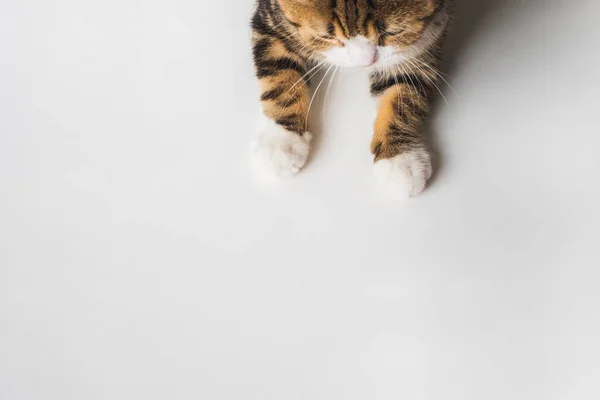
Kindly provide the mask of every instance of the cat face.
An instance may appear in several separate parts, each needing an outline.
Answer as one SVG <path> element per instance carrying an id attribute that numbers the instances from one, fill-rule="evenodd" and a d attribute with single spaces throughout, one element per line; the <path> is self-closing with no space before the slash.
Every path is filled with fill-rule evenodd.
<path id="1" fill-rule="evenodd" d="M 421 51 L 430 47 L 445 27 L 442 12 L 444 0 L 277 0 L 284 18 L 297 32 L 305 51 L 317 59 L 325 59 L 333 65 L 361 67 L 384 67 L 398 62 L 400 58 L 414 57 Z"/>

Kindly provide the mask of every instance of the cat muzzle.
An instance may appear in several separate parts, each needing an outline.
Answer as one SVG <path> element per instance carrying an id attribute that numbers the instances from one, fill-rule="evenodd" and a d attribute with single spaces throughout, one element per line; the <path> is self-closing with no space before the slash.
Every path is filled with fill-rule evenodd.
<path id="1" fill-rule="evenodd" d="M 357 67 L 368 67 L 373 65 L 377 61 L 378 55 L 377 46 L 372 43 L 367 39 L 363 37 L 356 37 L 351 39 L 346 43 L 346 47 L 348 54 L 348 56 L 352 64 Z"/>

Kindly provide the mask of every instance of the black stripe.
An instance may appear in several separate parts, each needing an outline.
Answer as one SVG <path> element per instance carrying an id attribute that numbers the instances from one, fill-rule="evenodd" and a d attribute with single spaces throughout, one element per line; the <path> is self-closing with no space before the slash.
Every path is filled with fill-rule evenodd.
<path id="1" fill-rule="evenodd" d="M 349 29 L 350 31 L 350 19 L 348 1 L 344 3 L 344 9 L 345 19 Z M 348 36 L 350 36 L 349 34 Z"/>
<path id="2" fill-rule="evenodd" d="M 340 28 L 347 37 L 351 37 L 348 26 L 343 23 L 339 12 L 337 0 L 330 0 L 330 4 L 332 15 L 331 19 L 335 22 L 340 26 Z M 347 20 L 348 20 L 347 15 L 348 8 L 346 4 L 345 3 L 346 19 Z"/>
<path id="3" fill-rule="evenodd" d="M 272 43 L 270 39 L 266 38 L 262 38 L 256 42 L 253 47 L 253 56 L 255 61 L 259 60 L 261 58 L 266 54 L 270 47 Z"/>
<path id="4" fill-rule="evenodd" d="M 333 13 L 332 19 L 336 22 L 337 22 L 340 27 L 345 35 L 348 37 L 350 37 L 350 33 L 348 29 L 342 22 L 337 12 L 335 10 Z"/>
<path id="5" fill-rule="evenodd" d="M 373 16 L 373 10 L 374 8 L 372 0 L 365 0 L 366 4 L 366 8 L 364 18 L 362 22 L 362 28 L 366 35 L 368 32 L 368 25 L 371 20 L 372 20 Z"/>
<path id="6" fill-rule="evenodd" d="M 285 90 L 285 88 L 284 87 L 280 87 L 264 92 L 261 96 L 261 101 L 264 101 L 275 100 L 281 96 Z"/>
<path id="7" fill-rule="evenodd" d="M 412 149 L 417 148 L 422 145 L 422 137 L 417 133 L 395 125 L 396 124 L 392 124 L 388 129 L 386 133 L 386 139 L 385 141 L 388 147 L 392 147 L 395 148 L 395 151 L 404 151 L 408 149 Z M 376 158 L 380 156 L 380 154 L 376 154 Z"/>
<path id="8" fill-rule="evenodd" d="M 416 139 L 409 136 L 403 136 L 399 133 L 397 136 L 387 141 L 387 144 L 390 146 L 414 147 L 422 142 L 420 139 Z"/>
<path id="9" fill-rule="evenodd" d="M 422 138 L 419 134 L 409 131 L 404 128 L 399 127 L 393 124 L 388 128 L 387 134 L 388 138 L 387 143 L 391 145 L 400 145 L 405 146 L 418 144 L 422 142 Z"/>
<path id="10" fill-rule="evenodd" d="M 256 66 L 257 70 L 257 77 L 260 78 L 271 76 L 281 71 L 286 70 L 292 70 L 297 72 L 301 75 L 304 75 L 305 70 L 300 64 L 293 60 L 287 57 L 281 57 L 283 58 L 275 59 L 257 60 Z"/>
<path id="11" fill-rule="evenodd" d="M 300 133 L 304 132 L 304 124 L 302 118 L 299 114 L 293 114 L 277 119 L 274 121 L 279 125 L 290 131 Z"/>
<path id="12" fill-rule="evenodd" d="M 256 13 L 255 13 L 251 21 L 251 28 L 256 32 L 264 35 L 268 35 L 271 34 L 272 30 L 264 21 L 264 17 L 258 12 Z"/>
<path id="13" fill-rule="evenodd" d="M 291 125 L 297 123 L 300 118 L 300 114 L 291 114 L 277 119 L 276 122 L 281 125 Z"/>
<path id="14" fill-rule="evenodd" d="M 375 159 L 378 159 L 380 155 L 382 144 L 380 141 L 374 148 L 373 150 L 373 154 L 375 157 Z"/>
<path id="15" fill-rule="evenodd" d="M 282 42 L 288 52 L 298 55 L 297 49 L 298 45 L 291 39 L 291 34 L 282 27 L 279 29 L 284 32 L 282 33 L 276 30 L 267 23 L 266 20 L 268 17 L 264 15 L 260 12 L 256 12 L 253 17 L 251 23 L 251 27 L 253 31 L 261 35 L 265 36 L 269 36 L 277 39 Z"/>

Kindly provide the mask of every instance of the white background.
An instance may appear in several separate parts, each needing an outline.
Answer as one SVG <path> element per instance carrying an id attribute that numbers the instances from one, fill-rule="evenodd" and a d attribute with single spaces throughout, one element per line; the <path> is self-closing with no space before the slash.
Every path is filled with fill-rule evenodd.
<path id="1" fill-rule="evenodd" d="M 600 4 L 595 0 L 460 0 L 446 69 L 454 91 L 443 85 L 448 104 L 440 97 L 427 131 L 438 158 L 436 179 L 422 196 L 402 205 L 384 202 L 374 188 L 369 147 L 373 114 L 364 71 L 347 71 L 336 80 L 327 99 L 321 95 L 312 116 L 317 142 L 309 167 L 298 177 L 275 188 L 259 185 L 246 165 L 259 110 L 248 41 L 252 1 L 148 0 L 0 0 L 0 396 L 1 400 L 174 399 L 233 400 L 418 400 L 583 400 L 600 398 L 600 185 L 598 72 L 600 68 Z"/>

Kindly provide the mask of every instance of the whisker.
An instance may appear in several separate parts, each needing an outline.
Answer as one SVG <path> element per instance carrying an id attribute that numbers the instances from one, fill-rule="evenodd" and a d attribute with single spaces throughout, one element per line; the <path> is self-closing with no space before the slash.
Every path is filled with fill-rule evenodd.
<path id="1" fill-rule="evenodd" d="M 435 81 L 430 78 L 427 74 L 423 73 L 423 71 L 418 68 L 411 60 L 407 60 L 412 66 L 420 70 L 423 75 L 436 89 L 440 94 L 444 100 L 447 106 L 448 105 L 449 107 L 449 103 L 447 99 L 440 88 L 439 87 L 435 82 Z"/>
<path id="2" fill-rule="evenodd" d="M 425 99 L 427 104 L 428 107 L 429 105 L 429 99 L 427 95 L 427 91 L 420 79 L 418 81 L 419 85 L 421 89 L 425 95 Z M 419 67 L 415 65 L 409 60 L 406 61 L 410 64 L 410 65 L 418 70 L 425 78 L 429 80 L 429 78 Z M 409 75 L 412 84 L 414 85 L 414 83 L 412 79 L 412 75 Z"/>
<path id="3" fill-rule="evenodd" d="M 308 80 L 313 77 L 326 62 L 326 60 L 323 60 L 323 61 L 319 63 L 312 68 L 306 73 L 296 81 L 292 87 L 290 87 L 286 93 L 286 94 L 293 89 L 302 81 L 306 78 L 308 77 Z M 313 73 L 314 72 L 310 77 L 307 76 L 312 73 Z"/>
<path id="4" fill-rule="evenodd" d="M 322 84 L 329 73 L 334 66 L 332 65 L 331 65 L 325 74 L 316 88 L 315 92 L 313 94 L 311 101 L 310 101 L 306 117 L 305 125 L 305 129 L 308 130 L 308 123 L 311 107 Z"/>
<path id="5" fill-rule="evenodd" d="M 397 95 L 400 100 L 397 104 L 397 114 L 400 114 L 404 119 L 404 111 L 402 106 L 404 102 L 403 98 L 403 94 L 399 83 L 398 78 L 396 73 L 393 73 L 393 75 L 396 85 L 395 84 Z"/>
<path id="6" fill-rule="evenodd" d="M 437 71 L 437 70 L 421 60 L 418 59 L 418 58 L 414 58 L 410 60 L 417 61 L 422 65 L 430 70 L 438 77 L 443 80 L 450 89 L 456 95 L 458 95 L 456 91 L 444 77 L 442 74 Z"/>
<path id="7" fill-rule="evenodd" d="M 307 81 L 311 79 L 321 71 L 326 65 L 325 61 L 321 62 L 323 63 L 320 63 L 314 67 L 302 77 L 289 89 L 286 91 L 285 96 L 287 96 L 293 88 L 297 86 L 300 83 L 304 81 L 304 78 L 307 78 Z M 295 91 L 290 94 L 294 96 L 297 92 L 303 88 L 303 86 L 298 86 Z M 285 104 L 286 108 L 289 104 L 293 99 L 294 98 L 290 98 Z M 306 76 L 310 74 L 310 76 Z"/>
<path id="8" fill-rule="evenodd" d="M 336 66 L 334 71 L 331 77 L 326 91 L 325 98 L 325 103 L 327 103 L 328 98 L 332 85 L 333 82 L 340 67 Z"/>
<path id="9" fill-rule="evenodd" d="M 412 78 L 410 73 L 407 73 L 410 71 L 407 71 L 404 64 L 397 64 L 397 66 L 400 70 L 401 68 L 401 73 L 405 75 L 410 79 L 411 83 L 411 85 L 406 85 L 411 87 L 409 90 L 414 94 L 415 98 L 418 98 L 419 96 L 416 89 L 415 84 Z"/>

